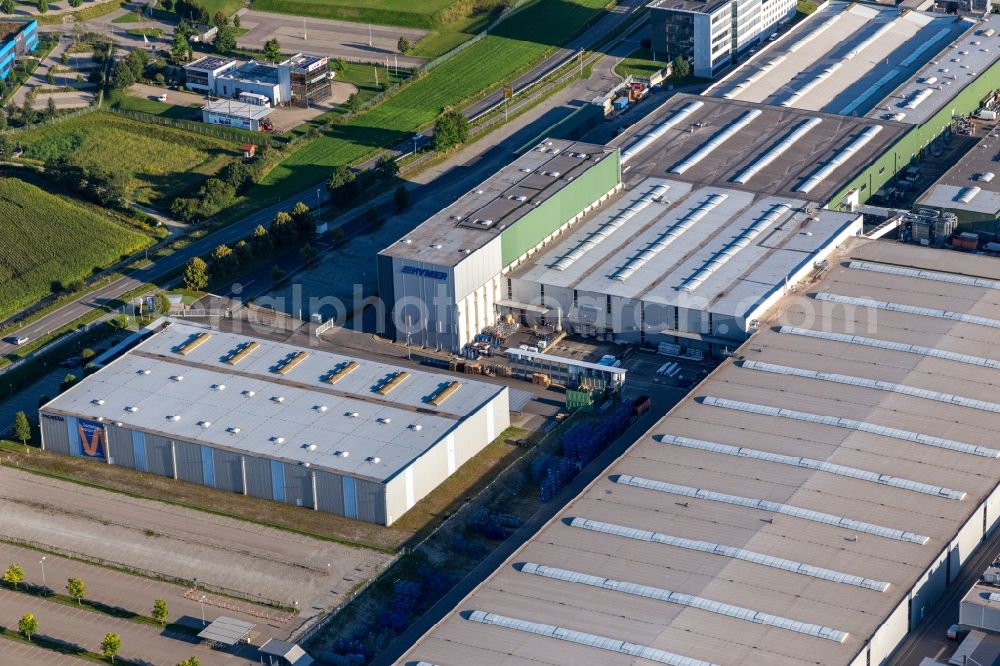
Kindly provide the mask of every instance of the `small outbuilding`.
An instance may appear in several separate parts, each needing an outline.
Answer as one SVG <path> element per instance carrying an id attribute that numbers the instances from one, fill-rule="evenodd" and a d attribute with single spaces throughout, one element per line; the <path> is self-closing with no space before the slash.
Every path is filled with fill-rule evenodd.
<path id="1" fill-rule="evenodd" d="M 302 648 L 298 644 L 271 638 L 258 648 L 263 662 L 269 666 L 311 666 L 314 662 L 313 658 Z"/>

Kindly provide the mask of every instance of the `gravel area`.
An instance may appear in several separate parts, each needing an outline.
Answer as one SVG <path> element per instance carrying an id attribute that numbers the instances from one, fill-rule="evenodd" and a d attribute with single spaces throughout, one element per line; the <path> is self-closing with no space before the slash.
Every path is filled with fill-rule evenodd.
<path id="1" fill-rule="evenodd" d="M 291 605 L 295 601 L 305 618 L 337 604 L 349 591 L 381 570 L 391 556 L 374 551 L 350 547 L 255 524 L 73 484 L 5 467 L 0 468 L 0 536 L 42 544 L 60 551 L 187 580 L 195 578 L 201 583 Z"/>

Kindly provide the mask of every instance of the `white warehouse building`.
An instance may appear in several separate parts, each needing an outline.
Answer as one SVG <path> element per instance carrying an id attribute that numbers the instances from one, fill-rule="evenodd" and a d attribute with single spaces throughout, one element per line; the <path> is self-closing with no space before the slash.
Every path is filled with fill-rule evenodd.
<path id="1" fill-rule="evenodd" d="M 412 369 L 174 322 L 39 409 L 43 449 L 253 496 L 386 525 L 395 521 L 507 428 L 510 419 L 507 387 Z"/>

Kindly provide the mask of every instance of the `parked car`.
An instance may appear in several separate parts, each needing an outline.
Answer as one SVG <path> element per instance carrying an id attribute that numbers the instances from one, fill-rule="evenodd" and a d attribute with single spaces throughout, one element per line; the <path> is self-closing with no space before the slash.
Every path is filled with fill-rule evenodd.
<path id="1" fill-rule="evenodd" d="M 166 102 L 167 100 L 167 94 L 163 93 L 165 94 L 160 94 L 156 99 L 160 102 Z"/>
<path id="2" fill-rule="evenodd" d="M 4 342 L 11 344 L 20 346 L 28 342 L 29 338 L 25 336 L 11 336 L 4 338 Z"/>

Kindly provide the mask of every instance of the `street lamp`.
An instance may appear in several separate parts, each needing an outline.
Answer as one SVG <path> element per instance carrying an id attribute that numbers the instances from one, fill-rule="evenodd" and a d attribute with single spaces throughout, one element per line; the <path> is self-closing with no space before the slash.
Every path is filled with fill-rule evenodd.
<path id="1" fill-rule="evenodd" d="M 204 602 L 207 596 L 204 595 L 200 595 L 199 600 L 201 609 L 201 613 L 203 624 L 203 626 L 207 626 L 207 623 L 205 619 L 204 608 Z"/>
<path id="2" fill-rule="evenodd" d="M 321 207 L 321 188 L 317 188 L 316 191 L 317 201 L 317 205 L 316 214 L 319 215 Z"/>
<path id="3" fill-rule="evenodd" d="M 39 562 L 41 566 L 42 579 L 43 583 L 43 587 L 47 587 L 45 576 L 44 563 L 45 559 L 46 561 L 46 556 L 42 556 Z"/>
<path id="4" fill-rule="evenodd" d="M 414 150 L 414 155 L 416 155 L 418 151 L 418 147 L 417 144 L 421 137 L 422 136 L 418 134 L 413 136 Z"/>

